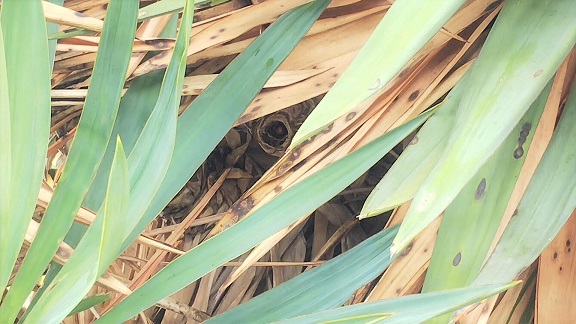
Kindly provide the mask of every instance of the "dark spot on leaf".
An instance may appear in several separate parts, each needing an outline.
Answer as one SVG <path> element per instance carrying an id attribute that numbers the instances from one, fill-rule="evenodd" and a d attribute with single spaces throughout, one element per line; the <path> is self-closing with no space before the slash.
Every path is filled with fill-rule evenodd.
<path id="1" fill-rule="evenodd" d="M 83 18 L 89 17 L 85 14 L 80 12 L 75 12 L 75 14 L 74 12 L 75 16 Z"/>
<path id="2" fill-rule="evenodd" d="M 405 256 L 409 254 L 409 253 L 413 247 L 413 243 L 410 243 L 401 254 L 401 256 Z"/>
<path id="3" fill-rule="evenodd" d="M 557 259 L 558 255 L 558 253 L 556 252 L 554 252 L 553 257 L 553 259 Z"/>
<path id="4" fill-rule="evenodd" d="M 461 254 L 460 252 L 454 257 L 453 262 L 453 266 L 458 266 L 461 260 Z"/>
<path id="5" fill-rule="evenodd" d="M 226 29 L 225 28 L 221 28 L 221 30 L 220 28 L 218 32 L 222 33 L 226 31 Z"/>
<path id="6" fill-rule="evenodd" d="M 559 267 L 559 271 L 562 272 L 563 271 L 563 267 Z"/>
<path id="7" fill-rule="evenodd" d="M 524 151 L 522 147 L 518 147 L 514 152 L 513 157 L 516 159 L 520 159 L 523 155 Z"/>
<path id="8" fill-rule="evenodd" d="M 535 78 L 543 74 L 543 71 L 544 70 L 541 69 L 537 70 L 534 74 L 534 76 Z"/>
<path id="9" fill-rule="evenodd" d="M 566 241 L 566 246 L 569 247 L 571 246 L 571 241 L 569 240 Z"/>
<path id="10" fill-rule="evenodd" d="M 282 189 L 283 189 L 281 185 L 279 185 L 274 188 L 274 192 L 278 193 L 282 191 Z"/>
<path id="11" fill-rule="evenodd" d="M 394 98 L 392 102 L 392 103 L 396 103 L 394 102 L 398 101 L 399 96 L 398 98 L 398 96 Z"/>
<path id="12" fill-rule="evenodd" d="M 293 162 L 289 160 L 290 161 L 287 161 L 281 165 L 279 167 L 277 171 L 277 175 L 281 175 L 283 174 L 291 168 L 293 164 Z"/>
<path id="13" fill-rule="evenodd" d="M 396 288 L 396 293 L 399 294 L 403 291 L 399 288 L 397 290 Z"/>
<path id="14" fill-rule="evenodd" d="M 251 197 L 247 197 L 246 199 L 240 200 L 242 201 L 236 203 L 232 206 L 232 210 L 234 214 L 239 216 L 240 218 L 246 215 L 254 206 L 254 199 Z"/>
<path id="15" fill-rule="evenodd" d="M 413 101 L 417 99 L 419 94 L 419 90 L 415 90 L 417 91 L 412 92 L 409 97 L 409 101 Z"/>
<path id="16" fill-rule="evenodd" d="M 299 146 L 295 148 L 291 151 L 290 160 L 294 161 L 295 160 L 300 156 L 301 151 L 301 147 Z"/>
<path id="17" fill-rule="evenodd" d="M 334 122 L 330 123 L 327 127 L 322 130 L 322 133 L 325 134 L 330 133 L 332 130 L 334 126 Z"/>
<path id="18" fill-rule="evenodd" d="M 480 200 L 484 195 L 486 187 L 486 180 L 484 177 L 480 182 L 478 186 L 475 194 L 475 198 L 476 200 Z"/>
<path id="19" fill-rule="evenodd" d="M 408 71 L 407 67 L 406 69 L 404 69 L 400 72 L 398 76 L 400 77 L 398 78 L 401 78 L 405 76 Z"/>
<path id="20" fill-rule="evenodd" d="M 258 106 L 254 106 L 252 109 L 253 112 L 255 112 L 261 109 L 263 107 L 260 105 L 256 105 Z"/>
<path id="21" fill-rule="evenodd" d="M 340 75 L 336 73 L 331 76 L 335 78 L 336 78 Z"/>
<path id="22" fill-rule="evenodd" d="M 317 84 L 314 86 L 319 87 L 321 86 L 321 83 L 315 83 Z"/>
<path id="23" fill-rule="evenodd" d="M 356 113 L 357 112 L 350 112 L 350 114 L 349 112 L 345 118 L 346 123 L 347 122 L 351 120 L 355 117 Z"/>
<path id="24" fill-rule="evenodd" d="M 429 252 L 428 251 L 428 249 L 426 248 L 422 251 L 425 253 Z"/>
<path id="25" fill-rule="evenodd" d="M 329 85 L 330 88 L 334 86 L 335 82 L 331 82 Z"/>
<path id="26" fill-rule="evenodd" d="M 214 35 L 210 37 L 211 40 L 215 39 L 219 36 L 216 35 Z"/>
<path id="27" fill-rule="evenodd" d="M 262 98 L 257 98 L 253 101 L 256 103 L 260 102 Z"/>

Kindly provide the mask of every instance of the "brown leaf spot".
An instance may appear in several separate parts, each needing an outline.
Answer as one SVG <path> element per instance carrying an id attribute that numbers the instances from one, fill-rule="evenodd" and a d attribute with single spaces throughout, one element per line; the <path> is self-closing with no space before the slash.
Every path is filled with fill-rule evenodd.
<path id="1" fill-rule="evenodd" d="M 347 114 L 345 118 L 345 121 L 348 122 L 354 118 L 356 114 L 356 112 L 351 112 Z"/>
<path id="2" fill-rule="evenodd" d="M 523 147 L 519 146 L 521 147 L 519 147 L 514 151 L 513 156 L 516 159 L 520 159 L 523 155 L 524 152 Z"/>
<path id="3" fill-rule="evenodd" d="M 217 31 L 220 33 L 222 33 L 226 31 L 226 28 L 222 28 Z"/>
<path id="4" fill-rule="evenodd" d="M 556 252 L 554 252 L 553 257 L 553 259 L 557 259 L 558 255 L 558 253 Z"/>
<path id="5" fill-rule="evenodd" d="M 281 165 L 279 167 L 277 171 L 277 175 L 281 175 L 283 174 L 291 168 L 293 164 L 293 162 L 289 160 L 290 161 L 287 161 Z"/>
<path id="6" fill-rule="evenodd" d="M 534 76 L 535 78 L 543 74 L 543 71 L 544 70 L 541 69 L 537 70 L 534 74 Z"/>
<path id="7" fill-rule="evenodd" d="M 413 101 L 417 99 L 419 94 L 419 90 L 415 90 L 417 91 L 412 92 L 409 97 L 409 101 Z"/>
<path id="8" fill-rule="evenodd" d="M 486 187 L 486 180 L 484 177 L 480 182 L 477 188 L 475 195 L 475 199 L 478 200 L 482 199 L 484 195 Z"/>
<path id="9" fill-rule="evenodd" d="M 401 256 L 405 256 L 409 254 L 409 253 L 412 249 L 413 247 L 413 243 L 410 243 L 401 254 Z"/>
<path id="10" fill-rule="evenodd" d="M 322 134 L 326 134 L 331 132 L 334 126 L 334 122 L 330 123 L 327 127 L 322 130 Z"/>
<path id="11" fill-rule="evenodd" d="M 461 261 L 461 254 L 460 252 L 454 257 L 453 262 L 453 266 L 458 266 Z"/>

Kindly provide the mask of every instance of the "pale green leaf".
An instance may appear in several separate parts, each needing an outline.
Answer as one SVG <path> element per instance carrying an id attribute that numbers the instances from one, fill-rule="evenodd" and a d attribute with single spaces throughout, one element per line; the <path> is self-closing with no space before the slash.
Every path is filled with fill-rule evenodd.
<path id="1" fill-rule="evenodd" d="M 4 291 L 19 253 L 28 225 L 36 206 L 36 201 L 43 176 L 49 132 L 50 120 L 50 69 L 46 25 L 40 1 L 4 0 L 1 10 L 0 65 L 0 166 L 2 173 L 0 188 L 0 291 Z"/>
<path id="2" fill-rule="evenodd" d="M 311 314 L 277 322 L 286 324 L 291 323 L 299 324 L 328 322 L 343 319 L 351 319 L 355 323 L 371 323 L 376 317 L 384 319 L 377 323 L 396 323 L 400 324 L 421 323 L 442 314 L 460 309 L 465 306 L 478 302 L 508 289 L 518 284 L 518 281 L 507 284 L 498 284 L 428 293 L 419 294 L 367 303 L 362 303 Z"/>
<path id="3" fill-rule="evenodd" d="M 136 26 L 136 19 L 139 1 L 135 0 L 111 0 L 109 4 L 93 73 L 84 108 L 72 146 L 70 150 L 64 171 L 49 205 L 43 217 L 40 228 L 9 291 L 0 307 L 0 317 L 7 322 L 13 321 L 30 292 L 52 258 L 70 227 L 84 197 L 91 184 L 105 151 L 116 115 L 132 49 Z M 36 62 L 43 62 L 42 65 L 33 69 L 34 77 L 25 77 L 26 88 L 30 88 L 30 80 L 36 80 L 43 69 L 49 76 L 49 67 L 46 34 L 44 29 L 43 37 L 46 49 L 44 53 L 31 51 L 29 59 L 23 59 L 21 52 L 13 65 L 25 62 L 22 66 L 36 67 Z M 35 153 L 26 152 L 25 159 L 29 161 L 34 154 L 42 155 L 40 162 L 43 168 L 45 156 L 47 140 L 40 140 L 29 134 L 42 127 L 29 122 L 20 128 L 27 138 L 33 138 L 35 142 L 19 147 L 26 147 Z M 28 92 L 24 95 L 31 101 L 28 108 L 38 110 L 41 106 L 49 112 L 48 101 L 45 106 L 38 103 L 38 95 L 31 96 Z M 13 174 L 29 176 L 34 168 L 28 167 L 24 170 L 15 170 L 13 162 Z M 34 194 L 30 212 L 34 209 L 37 193 L 27 187 L 26 195 Z M 49 100 L 50 83 L 48 78 L 45 85 L 39 93 L 46 91 Z M 10 1 L 4 1 L 2 11 L 4 15 Z M 17 41 L 24 44 L 21 40 L 30 37 L 24 33 Z M 15 1 L 19 4 L 37 3 L 34 1 Z M 26 228 L 27 222 L 18 221 Z M 24 205 L 22 199 L 16 199 L 20 204 Z M 37 14 L 42 15 L 42 8 Z M 15 21 L 14 26 L 20 26 Z M 24 16 L 23 21 L 29 19 Z"/>
<path id="4" fill-rule="evenodd" d="M 457 112 L 455 126 L 443 155 L 416 195 L 394 242 L 393 250 L 397 251 L 408 245 L 412 238 L 432 222 L 452 201 L 464 186 L 502 143 L 546 85 L 576 41 L 576 2 L 572 1 L 511 0 L 506 2 L 493 27 L 478 57 L 468 72 L 468 76 L 465 82 L 466 90 L 461 99 Z"/>
<path id="5" fill-rule="evenodd" d="M 576 82 L 572 87 L 570 95 L 563 112 L 560 121 L 548 147 L 529 184 L 524 195 L 517 208 L 517 212 L 508 225 L 495 250 L 488 260 L 475 282 L 482 284 L 515 277 L 535 260 L 561 229 L 576 207 L 576 128 L 574 124 L 576 120 Z"/>
<path id="6" fill-rule="evenodd" d="M 202 93 L 180 117 L 178 121 L 176 140 L 172 161 L 163 183 L 147 211 L 125 243 L 125 248 L 133 241 L 183 187 L 209 154 L 234 124 L 274 72 L 307 32 L 330 1 L 326 0 L 318 0 L 289 11 L 272 24 L 233 61 L 219 75 Z"/>
<path id="7" fill-rule="evenodd" d="M 245 252 L 267 238 L 316 209 L 346 187 L 365 172 L 387 152 L 423 122 L 431 113 L 426 113 L 384 135 L 354 152 L 297 183 L 223 233 L 205 241 L 169 264 L 109 312 L 99 319 L 99 323 L 118 322 L 123 321 L 152 305 L 157 301 L 174 293 L 205 275 L 217 267 Z"/>
<path id="8" fill-rule="evenodd" d="M 320 266 L 305 272 L 290 280 L 244 303 L 239 306 L 210 319 L 204 323 L 229 323 L 234 322 L 243 323 L 268 323 L 274 321 L 340 306 L 353 295 L 356 290 L 367 284 L 384 271 L 394 259 L 390 257 L 389 248 L 393 238 L 397 231 L 397 226 L 381 232 L 367 239 L 352 249 Z"/>
<path id="9" fill-rule="evenodd" d="M 123 241 L 118 239 L 118 233 L 126 232 L 130 225 L 127 216 L 128 206 L 130 197 L 127 160 L 120 140 L 118 139 L 114 158 L 111 169 L 106 198 L 103 205 L 94 222 L 89 228 L 75 251 L 50 284 L 43 295 L 38 300 L 34 307 L 28 314 L 25 320 L 26 323 L 60 323 L 75 307 L 90 290 L 95 282 L 115 259 Z"/>
<path id="10" fill-rule="evenodd" d="M 397 0 L 393 4 L 352 63 L 305 121 L 294 136 L 290 146 L 294 147 L 323 129 L 330 123 L 352 109 L 384 87 L 440 29 L 465 1 L 461 0 Z"/>

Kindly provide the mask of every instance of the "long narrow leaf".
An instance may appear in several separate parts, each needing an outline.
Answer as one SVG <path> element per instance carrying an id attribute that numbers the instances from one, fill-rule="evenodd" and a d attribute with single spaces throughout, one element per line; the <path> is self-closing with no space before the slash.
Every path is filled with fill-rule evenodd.
<path id="1" fill-rule="evenodd" d="M 437 291 L 464 287 L 472 283 L 480 271 L 482 264 L 491 245 L 519 175 L 534 134 L 534 129 L 539 121 L 548 98 L 552 84 L 551 81 L 523 118 L 496 153 L 487 161 L 446 210 L 443 217 L 422 292 Z M 445 318 L 437 322 L 447 322 L 449 318 Z"/>
<path id="2" fill-rule="evenodd" d="M 450 312 L 480 301 L 515 286 L 519 282 L 513 282 L 508 284 L 482 286 L 431 293 L 412 295 L 404 297 L 368 303 L 358 304 L 317 313 L 277 322 L 286 324 L 291 323 L 299 324 L 312 323 L 342 322 L 351 323 L 371 323 L 375 319 L 383 319 L 377 323 L 396 323 L 400 324 L 409 323 L 421 323 L 444 313 Z"/>
<path id="3" fill-rule="evenodd" d="M 441 156 L 441 154 L 446 147 L 450 131 L 452 130 L 457 107 L 464 89 L 463 84 L 459 83 L 450 93 L 440 106 L 435 114 L 423 125 L 410 144 L 402 153 L 390 169 L 372 191 L 366 200 L 359 216 L 360 219 L 374 216 L 390 210 L 412 199 Z"/>
<path id="4" fill-rule="evenodd" d="M 168 265 L 99 320 L 102 323 L 123 321 L 149 306 L 158 300 L 174 293 L 221 265 L 253 247 L 266 238 L 311 212 L 327 201 L 350 184 L 381 158 L 387 152 L 423 122 L 431 113 L 427 113 L 390 132 L 296 184 L 223 233 L 204 242 L 178 258 Z M 295 200 L 302 203 L 294 204 Z"/>
<path id="5" fill-rule="evenodd" d="M 576 1 L 509 0 L 505 5 L 487 39 L 465 82 L 467 90 L 460 101 L 454 130 L 451 135 L 447 148 L 442 157 L 415 197 L 394 243 L 394 250 L 400 250 L 408 244 L 414 236 L 431 223 L 452 201 L 464 186 L 502 143 L 546 85 L 576 41 Z"/>
<path id="6" fill-rule="evenodd" d="M 574 124 L 576 120 L 576 82 L 572 87 L 569 99 L 562 114 L 560 122 L 542 159 L 535 172 L 517 209 L 517 213 L 511 220 L 495 250 L 483 268 L 475 282 L 480 283 L 494 282 L 500 279 L 513 278 L 532 263 L 557 234 L 575 209 L 576 205 L 576 128 Z"/>
<path id="7" fill-rule="evenodd" d="M 125 248 L 131 243 L 178 192 L 203 162 L 208 155 L 241 115 L 274 72 L 298 43 L 330 2 L 326 0 L 318 0 L 292 10 L 281 17 L 269 27 L 216 78 L 191 105 L 181 117 L 178 122 L 174 153 L 169 169 L 162 185 L 146 213 L 125 243 Z"/>
<path id="8" fill-rule="evenodd" d="M 50 76 L 46 25 L 40 1 L 5 0 L 2 4 L 0 19 L 1 19 L 0 62 L 0 134 L 0 166 L 3 172 L 0 190 L 0 291 L 4 291 L 22 244 L 29 221 L 35 209 L 38 192 L 42 181 L 48 140 L 50 121 Z"/>
<path id="9" fill-rule="evenodd" d="M 139 222 L 159 188 L 168 169 L 171 160 L 175 142 L 178 111 L 186 66 L 187 52 L 193 20 L 194 8 L 194 0 L 187 0 L 172 58 L 165 74 L 157 102 L 133 149 L 128 158 L 130 179 L 131 200 L 127 216 L 133 228 Z M 124 240 L 132 230 L 121 237 Z"/>
<path id="10" fill-rule="evenodd" d="M 111 169 L 106 199 L 97 217 L 82 239 L 77 248 L 68 261 L 50 284 L 46 291 L 39 299 L 26 318 L 26 323 L 60 323 L 78 304 L 91 289 L 96 281 L 116 258 L 121 245 L 122 241 L 117 239 L 119 233 L 126 232 L 130 225 L 126 216 L 130 197 L 127 160 L 120 140 L 117 140 L 114 160 Z"/>
<path id="11" fill-rule="evenodd" d="M 290 146 L 294 147 L 321 130 L 331 122 L 349 111 L 384 87 L 440 29 L 465 1 L 461 0 L 400 0 L 395 1 L 353 62 L 301 126 L 294 137 Z"/>
<path id="12" fill-rule="evenodd" d="M 371 281 L 385 270 L 394 259 L 390 257 L 389 249 L 393 238 L 397 231 L 397 226 L 381 232 L 364 241 L 354 248 L 318 267 L 302 274 L 266 292 L 235 308 L 209 320 L 204 323 L 266 323 L 340 306 L 358 289 Z"/>
<path id="13" fill-rule="evenodd" d="M 25 258 L 12 286 L 0 308 L 0 317 L 7 322 L 12 322 L 40 276 L 51 259 L 72 223 L 75 215 L 95 175 L 106 148 L 116 114 L 131 53 L 136 26 L 136 19 L 139 1 L 135 0 L 112 0 L 109 5 L 99 50 L 96 60 L 91 84 L 75 138 L 61 179 L 43 218 L 39 231 Z M 28 123 L 23 129 L 29 138 L 31 129 L 35 131 L 37 127 Z M 31 168 L 17 173 L 23 175 L 29 175 Z M 29 65 L 39 58 L 33 57 L 24 64 Z M 47 61 L 44 66 L 35 70 L 48 69 L 49 65 Z M 34 54 L 43 58 L 48 56 L 47 50 L 45 54 Z M 8 2 L 4 2 L 2 10 L 4 14 Z M 19 3 L 30 3 L 33 1 L 15 1 Z M 37 77 L 26 78 L 26 83 Z M 41 149 L 37 149 L 43 156 L 45 151 Z M 30 103 L 31 107 L 35 107 L 38 103 Z M 46 92 L 51 88 L 47 83 Z M 18 40 L 27 39 L 26 35 Z M 30 160 L 30 153 L 25 157 Z M 40 144 L 34 143 L 30 147 Z"/>

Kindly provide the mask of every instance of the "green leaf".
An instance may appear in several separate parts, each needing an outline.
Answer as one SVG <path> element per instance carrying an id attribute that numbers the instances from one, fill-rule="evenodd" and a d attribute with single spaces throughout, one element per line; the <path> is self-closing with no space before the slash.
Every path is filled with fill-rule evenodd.
<path id="1" fill-rule="evenodd" d="M 443 290 L 464 287 L 472 283 L 478 274 L 489 250 L 519 175 L 532 140 L 535 129 L 539 121 L 549 96 L 552 82 L 547 85 L 530 109 L 494 155 L 487 161 L 446 210 L 444 214 L 422 291 L 426 292 Z M 447 322 L 448 318 L 436 319 L 443 323 Z"/>
<path id="2" fill-rule="evenodd" d="M 304 323 L 338 322 L 347 319 L 353 319 L 352 323 L 371 323 L 376 318 L 385 318 L 380 323 L 421 323 L 444 313 L 454 311 L 471 304 L 478 302 L 515 286 L 519 282 L 513 282 L 508 284 L 491 285 L 438 292 L 412 295 L 398 298 L 359 304 L 329 310 L 277 322 L 285 324 L 291 323 L 306 324 Z"/>
<path id="3" fill-rule="evenodd" d="M 548 82 L 576 41 L 576 1 L 509 0 L 498 17 L 478 57 L 468 72 L 469 76 L 465 79 L 466 90 L 460 101 L 454 129 L 450 136 L 447 149 L 415 197 L 404 221 L 394 242 L 393 251 L 399 251 L 409 243 L 413 237 L 432 222 L 444 210 L 479 169 L 496 150 L 516 125 Z"/>
<path id="4" fill-rule="evenodd" d="M 488 260 L 475 282 L 482 283 L 494 282 L 501 279 L 514 278 L 534 261 L 559 232 L 576 207 L 576 128 L 574 124 L 576 120 L 576 82 L 572 88 L 558 126 L 544 155 L 534 174 L 518 207 L 516 215 L 512 218 L 495 250 Z"/>
<path id="5" fill-rule="evenodd" d="M 40 1 L 5 0 L 2 4 L 0 19 L 1 23 L 0 50 L 0 167 L 2 171 L 2 179 L 0 188 L 0 291 L 4 291 L 9 279 L 35 208 L 39 189 L 43 177 L 50 123 L 50 84 L 49 55 L 45 21 Z"/>
<path id="6" fill-rule="evenodd" d="M 97 279 L 105 272 L 108 267 L 116 258 L 123 242 L 117 239 L 119 233 L 126 232 L 130 225 L 127 216 L 130 197 L 127 160 L 121 142 L 118 137 L 114 159 L 111 169 L 106 199 L 94 222 L 88 229 L 75 251 L 50 284 L 43 295 L 39 298 L 35 306 L 28 314 L 26 318 L 26 323 L 58 323 L 66 317 L 92 288 Z"/>
<path id="7" fill-rule="evenodd" d="M 399 142 L 423 122 L 431 114 L 429 112 L 382 136 L 369 144 L 302 180 L 224 232 L 200 244 L 165 267 L 147 282 L 100 319 L 100 323 L 117 322 L 125 320 L 150 306 L 159 300 L 176 292 L 219 266 L 245 252 L 270 236 L 313 211 L 346 187 L 361 175 Z"/>
<path id="8" fill-rule="evenodd" d="M 0 317 L 7 322 L 12 322 L 40 276 L 58 248 L 73 221 L 75 215 L 95 175 L 106 148 L 117 111 L 131 53 L 136 26 L 136 18 L 139 0 L 112 0 L 109 5 L 91 83 L 76 134 L 61 179 L 43 218 L 37 235 L 29 250 L 10 290 L 0 308 Z M 18 62 L 26 62 L 26 66 L 36 66 L 36 62 L 43 62 L 41 67 L 33 69 L 34 77 L 25 77 L 26 87 L 30 87 L 30 80 L 37 80 L 39 71 L 49 69 L 47 49 L 45 55 L 30 51 L 34 56 L 27 60 L 23 60 L 21 55 L 17 58 Z M 41 163 L 43 166 L 46 142 L 33 137 L 35 142 L 23 147 L 35 148 L 33 153 L 42 155 Z M 27 138 L 31 138 L 30 132 L 36 132 L 38 127 L 29 122 L 21 128 Z M 19 172 L 13 168 L 13 174 L 29 176 L 34 168 L 29 167 Z M 27 93 L 26 96 L 31 99 L 30 108 L 38 107 L 38 98 Z M 49 95 L 49 79 L 40 92 L 46 91 Z M 37 193 L 35 191 L 30 213 L 33 211 Z M 5 1 L 2 10 L 4 15 L 9 2 Z M 26 160 L 31 160 L 31 153 L 26 153 Z M 19 40 L 30 37 L 25 33 Z M 20 3 L 32 3 L 32 1 L 16 1 Z M 42 36 L 47 43 L 45 30 Z M 13 200 L 22 204 L 22 199 Z M 27 196 L 32 190 L 27 188 Z M 20 220 L 24 227 L 28 224 Z"/>
<path id="9" fill-rule="evenodd" d="M 294 136 L 290 147 L 294 147 L 316 134 L 330 123 L 352 109 L 387 85 L 388 83 L 439 30 L 465 1 L 461 0 L 400 0 L 395 1 L 352 63 L 305 121 Z"/>
<path id="10" fill-rule="evenodd" d="M 130 179 L 131 200 L 127 216 L 131 225 L 130 231 L 122 236 L 123 241 L 132 232 L 132 228 L 138 224 L 161 185 L 169 166 L 174 148 L 175 142 L 178 112 L 186 68 L 187 52 L 192 26 L 194 11 L 194 0 L 187 0 L 176 42 L 173 55 L 166 71 L 155 107 L 143 129 L 128 158 Z"/>
<path id="11" fill-rule="evenodd" d="M 96 295 L 88 297 L 82 300 L 67 316 L 71 316 L 81 312 L 89 309 L 95 306 L 103 303 L 110 299 L 110 296 L 106 294 L 102 294 L 104 295 Z"/>
<path id="12" fill-rule="evenodd" d="M 384 271 L 394 259 L 390 257 L 389 248 L 393 238 L 397 231 L 397 226 L 378 233 L 364 241 L 354 248 L 316 268 L 309 270 L 231 310 L 212 318 L 204 323 L 266 323 L 340 306 L 358 289 L 367 284 Z"/>
<path id="13" fill-rule="evenodd" d="M 440 104 L 437 112 L 425 123 L 409 145 L 402 153 L 382 179 L 372 191 L 366 200 L 359 216 L 360 219 L 375 216 L 390 210 L 412 199 L 424 181 L 440 158 L 441 154 L 446 147 L 449 133 L 453 126 L 457 106 L 464 89 L 461 82 L 452 90 L 444 101 Z"/>
<path id="14" fill-rule="evenodd" d="M 307 32 L 330 1 L 326 0 L 318 0 L 289 11 L 272 24 L 213 81 L 182 115 L 178 122 L 175 147 L 170 167 L 162 185 L 146 213 L 125 243 L 125 248 L 134 240 L 182 188 L 217 144 L 234 124 L 274 72 Z"/>

